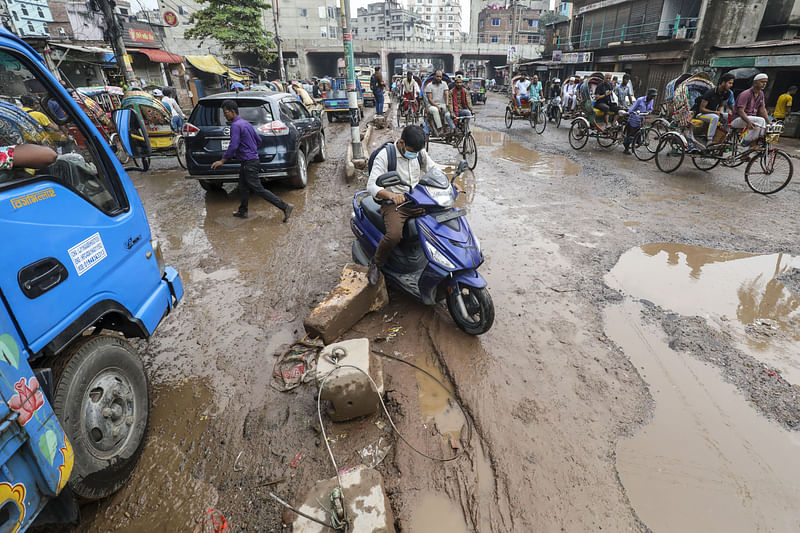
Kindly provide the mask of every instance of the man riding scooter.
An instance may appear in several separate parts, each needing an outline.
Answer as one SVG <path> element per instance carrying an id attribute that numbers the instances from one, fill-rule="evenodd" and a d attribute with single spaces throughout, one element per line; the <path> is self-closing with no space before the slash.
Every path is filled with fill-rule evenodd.
<path id="1" fill-rule="evenodd" d="M 381 205 L 381 214 L 385 222 L 386 232 L 381 240 L 369 265 L 367 277 L 370 284 L 375 285 L 379 282 L 381 275 L 380 269 L 384 266 L 390 253 L 401 240 L 404 223 L 410 218 L 424 214 L 425 210 L 401 206 L 405 200 L 404 193 L 418 184 L 421 176 L 430 169 L 439 168 L 424 149 L 426 138 L 424 130 L 418 126 L 410 125 L 403 129 L 400 140 L 382 147 L 375 156 L 367 184 L 367 190 Z M 390 170 L 388 150 L 395 150 L 396 168 L 392 169 L 398 173 L 403 184 L 383 189 L 377 185 L 377 178 Z"/>

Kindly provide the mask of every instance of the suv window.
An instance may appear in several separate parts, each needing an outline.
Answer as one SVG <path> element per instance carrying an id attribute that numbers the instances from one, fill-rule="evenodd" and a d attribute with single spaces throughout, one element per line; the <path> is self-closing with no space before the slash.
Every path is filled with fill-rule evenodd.
<path id="1" fill-rule="evenodd" d="M 290 118 L 294 120 L 310 118 L 310 114 L 302 104 L 296 100 L 292 99 L 283 99 L 280 104 L 282 113 L 286 114 Z"/>
<path id="2" fill-rule="evenodd" d="M 56 161 L 50 165 L 40 169 L 22 168 L 11 163 L 3 164 L 0 168 L 0 187 L 16 187 L 39 177 L 46 177 L 62 183 L 103 211 L 113 213 L 127 207 L 127 202 L 119 182 L 110 178 L 115 175 L 105 169 L 96 146 L 85 125 L 74 117 L 60 96 L 51 93 L 47 86 L 33 74 L 29 61 L 8 51 L 0 50 L 0 64 L 3 74 L 0 79 L 0 146 L 5 154 L 9 153 L 8 147 L 24 144 L 36 144 L 48 146 L 58 154 Z M 105 124 L 97 123 L 98 128 L 103 128 Z"/>
<path id="3" fill-rule="evenodd" d="M 189 120 L 193 124 L 197 126 L 223 126 L 227 124 L 222 108 L 222 101 L 208 101 L 199 103 L 194 110 Z M 249 101 L 241 101 L 237 101 L 240 116 L 255 126 L 266 124 L 273 121 L 271 109 L 267 103 L 255 100 Z"/>

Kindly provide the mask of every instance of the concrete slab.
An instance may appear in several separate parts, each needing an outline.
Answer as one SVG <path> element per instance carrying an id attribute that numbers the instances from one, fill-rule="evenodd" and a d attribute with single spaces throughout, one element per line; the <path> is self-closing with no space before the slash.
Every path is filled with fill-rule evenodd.
<path id="1" fill-rule="evenodd" d="M 328 416 L 335 422 L 349 420 L 377 412 L 380 407 L 378 396 L 366 375 L 355 368 L 343 367 L 332 373 L 325 383 L 321 398 L 331 402 L 332 408 L 328 409 Z M 318 385 L 337 366 L 329 360 L 329 354 L 344 353 L 339 362 L 344 365 L 352 365 L 366 372 L 372 379 L 382 396 L 384 388 L 381 358 L 370 352 L 368 339 L 362 338 L 344 341 L 326 346 L 320 354 L 317 367 Z"/>
<path id="2" fill-rule="evenodd" d="M 394 521 L 389 502 L 385 494 L 382 477 L 378 471 L 360 465 L 342 474 L 342 485 L 347 514 L 351 522 L 350 533 L 395 533 Z M 329 505 L 331 491 L 338 486 L 337 477 L 319 481 L 306 496 L 298 510 L 329 524 L 329 517 L 326 510 L 321 508 L 319 502 Z M 329 533 L 331 530 L 302 517 L 296 517 L 293 527 L 294 533 Z"/>
<path id="3" fill-rule="evenodd" d="M 304 322 L 305 331 L 313 337 L 320 337 L 326 345 L 331 343 L 349 329 L 369 312 L 381 309 L 388 303 L 388 295 L 383 280 L 376 286 L 369 285 L 366 277 L 367 267 L 352 263 L 348 263 L 343 270 L 338 284 L 327 296 L 310 314 Z"/>

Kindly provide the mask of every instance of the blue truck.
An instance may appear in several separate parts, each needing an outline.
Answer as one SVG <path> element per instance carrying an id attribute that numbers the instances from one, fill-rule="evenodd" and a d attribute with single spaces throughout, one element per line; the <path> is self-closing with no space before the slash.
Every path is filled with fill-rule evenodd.
<path id="1" fill-rule="evenodd" d="M 327 92 L 323 101 L 324 110 L 330 123 L 339 120 L 349 120 L 350 115 L 347 91 L 347 84 L 345 78 L 335 78 L 330 80 L 331 86 L 331 90 Z M 356 86 L 358 90 L 357 96 L 359 119 L 363 119 L 364 98 L 359 84 L 357 82 Z"/>
<path id="2" fill-rule="evenodd" d="M 115 153 L 70 94 L 49 71 L 42 58 L 22 40 L 0 28 L 0 202 L 1 255 L 0 272 L 0 532 L 25 531 L 30 525 L 75 521 L 78 501 L 103 499 L 125 485 L 142 453 L 149 419 L 148 382 L 143 363 L 128 339 L 149 337 L 184 295 L 178 271 L 165 265 L 159 245 L 153 239 L 141 200 Z M 133 157 L 149 156 L 149 144 L 142 120 L 127 110 L 114 116 L 121 143 Z"/>

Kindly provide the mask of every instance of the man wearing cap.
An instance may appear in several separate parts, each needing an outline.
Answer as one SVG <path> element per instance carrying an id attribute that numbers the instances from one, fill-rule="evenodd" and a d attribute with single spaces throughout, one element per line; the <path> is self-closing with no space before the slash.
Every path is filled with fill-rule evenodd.
<path id="1" fill-rule="evenodd" d="M 630 154 L 630 147 L 636 134 L 640 130 L 644 120 L 643 115 L 649 114 L 653 111 L 654 101 L 658 93 L 656 88 L 649 88 L 646 96 L 638 98 L 628 110 L 629 115 L 625 129 L 626 136 L 623 142 L 625 154 Z"/>
<path id="2" fill-rule="evenodd" d="M 471 102 L 470 92 L 463 87 L 463 79 L 462 75 L 456 75 L 455 78 L 453 88 L 447 92 L 447 103 L 448 113 L 444 114 L 450 128 L 451 133 L 455 131 L 455 124 L 452 117 L 471 117 L 473 112 Z M 469 132 L 469 121 L 466 122 L 466 131 Z"/>
<path id="3" fill-rule="evenodd" d="M 747 128 L 748 130 L 742 142 L 746 146 L 764 134 L 765 125 L 771 123 L 770 119 L 765 107 L 764 89 L 768 81 L 768 76 L 762 73 L 755 76 L 752 87 L 742 92 L 736 99 L 736 112 L 738 116 L 732 121 L 731 126 L 734 128 Z"/>
<path id="4" fill-rule="evenodd" d="M 574 77 L 570 77 L 566 84 L 564 84 L 562 95 L 562 100 L 563 104 L 562 107 L 565 112 L 568 109 L 574 110 L 576 105 L 576 85 Z"/>

